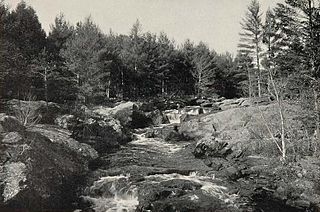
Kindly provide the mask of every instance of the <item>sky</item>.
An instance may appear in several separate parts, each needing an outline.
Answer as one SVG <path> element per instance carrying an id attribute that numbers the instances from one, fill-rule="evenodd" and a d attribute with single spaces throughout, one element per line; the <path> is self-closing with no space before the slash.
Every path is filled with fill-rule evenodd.
<path id="1" fill-rule="evenodd" d="M 235 54 L 237 49 L 237 45 L 239 40 L 239 33 L 241 30 L 240 22 L 246 11 L 246 9 L 251 0 L 25 0 L 26 3 L 35 9 L 42 25 L 47 33 L 50 29 L 50 24 L 54 23 L 54 18 L 60 13 L 64 14 L 66 19 L 72 24 L 82 20 L 90 14 L 96 24 L 106 33 L 112 29 L 113 32 L 120 34 L 128 34 L 133 23 L 138 19 L 142 25 L 143 32 L 159 33 L 163 31 L 178 44 L 183 43 L 187 38 L 196 43 L 202 41 L 208 45 L 212 49 L 219 53 L 229 52 Z M 263 12 L 271 7 L 275 6 L 277 2 L 281 2 L 284 0 L 260 0 Z M 4 0 L 13 9 L 20 0 Z"/>

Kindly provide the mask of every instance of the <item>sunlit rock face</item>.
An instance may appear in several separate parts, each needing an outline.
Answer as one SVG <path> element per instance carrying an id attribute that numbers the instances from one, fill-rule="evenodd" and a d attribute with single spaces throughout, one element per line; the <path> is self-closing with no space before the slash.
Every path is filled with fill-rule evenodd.
<path id="1" fill-rule="evenodd" d="M 134 129 L 138 128 L 142 128 L 152 126 L 158 126 L 161 124 L 168 123 L 168 120 L 166 116 L 158 109 L 157 109 L 150 111 L 142 111 L 140 108 L 139 104 L 132 102 L 123 102 L 125 103 L 120 103 L 114 107 L 110 108 L 111 107 L 102 107 L 94 109 L 93 112 L 94 113 L 103 117 L 111 117 L 116 119 L 120 121 L 121 125 L 127 128 Z"/>
<path id="2" fill-rule="evenodd" d="M 195 117 L 206 112 L 207 113 L 212 111 L 209 109 L 205 109 L 199 106 L 188 106 L 181 109 L 177 109 L 169 110 L 164 111 L 164 113 L 168 118 L 170 123 L 174 123 L 177 124 L 181 123 L 181 120 L 185 119 L 186 115 L 187 116 Z"/>

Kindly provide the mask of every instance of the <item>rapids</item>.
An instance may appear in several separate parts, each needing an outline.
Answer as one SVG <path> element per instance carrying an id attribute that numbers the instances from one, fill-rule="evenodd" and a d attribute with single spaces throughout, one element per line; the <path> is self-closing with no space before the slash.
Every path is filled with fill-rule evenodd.
<path id="1" fill-rule="evenodd" d="M 228 188 L 224 186 L 222 181 L 215 178 L 214 174 L 210 173 L 210 168 L 205 165 L 200 159 L 196 159 L 192 153 L 193 146 L 191 142 L 167 142 L 159 138 L 147 138 L 144 130 L 140 130 L 135 133 L 135 140 L 124 146 L 116 153 L 106 155 L 101 158 L 107 163 L 100 171 L 101 177 L 97 180 L 87 189 L 83 199 L 91 203 L 91 207 L 97 212 L 122 211 L 187 211 L 183 207 L 197 205 L 201 208 L 202 201 L 209 212 L 211 201 L 218 201 L 227 208 L 237 209 L 236 201 L 239 196 L 228 192 Z M 160 126 L 163 127 L 172 127 L 179 122 L 181 114 L 177 111 L 166 112 L 172 124 Z M 170 209 L 166 208 L 164 205 L 170 205 Z M 195 114 L 195 111 L 189 112 Z"/>

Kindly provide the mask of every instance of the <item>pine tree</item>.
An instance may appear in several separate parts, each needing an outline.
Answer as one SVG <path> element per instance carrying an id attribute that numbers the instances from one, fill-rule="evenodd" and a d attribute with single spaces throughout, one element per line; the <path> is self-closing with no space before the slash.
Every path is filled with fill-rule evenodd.
<path id="1" fill-rule="evenodd" d="M 57 62 L 63 62 L 61 57 L 60 55 L 60 51 L 65 48 L 66 42 L 71 35 L 73 34 L 73 28 L 65 19 L 64 15 L 61 12 L 55 19 L 54 24 L 50 25 L 51 30 L 50 31 L 47 39 L 48 41 L 47 47 L 49 54 L 54 58 L 51 58 Z"/>
<path id="2" fill-rule="evenodd" d="M 2 94 L 10 98 L 22 98 L 27 93 L 32 92 L 32 76 L 29 65 L 33 59 L 35 59 L 44 47 L 46 42 L 45 37 L 46 36 L 44 31 L 41 27 L 41 25 L 35 12 L 31 7 L 26 5 L 23 1 L 18 4 L 16 9 L 11 12 L 9 12 L 3 2 L 0 3 L 1 7 L 0 11 L 1 15 L 0 40 L 1 45 L 0 52 L 2 77 L 4 78 L 1 90 Z"/>
<path id="3" fill-rule="evenodd" d="M 261 61 L 261 56 L 262 48 L 261 50 L 262 38 L 262 25 L 260 5 L 257 0 L 252 0 L 249 6 L 248 5 L 248 10 L 246 14 L 241 23 L 242 28 L 243 32 L 239 34 L 241 37 L 239 47 L 239 51 L 241 54 L 248 55 L 254 59 L 255 63 L 256 74 L 257 80 L 258 94 L 259 98 L 262 94 L 262 70 L 260 65 Z M 252 77 L 248 75 L 249 82 Z M 251 84 L 251 82 L 248 83 Z"/>
<path id="4" fill-rule="evenodd" d="M 299 57 L 302 62 L 304 71 L 299 73 L 305 77 L 311 86 L 313 91 L 314 105 L 314 111 L 316 119 L 316 128 L 315 133 L 318 140 L 320 141 L 320 125 L 319 102 L 319 98 L 318 94 L 320 89 L 320 31 L 320 5 L 315 3 L 315 1 L 311 0 L 287 0 L 286 3 L 295 13 L 299 15 L 295 20 L 297 24 L 297 29 L 295 33 L 299 33 L 302 44 L 300 53 Z"/>
<path id="5" fill-rule="evenodd" d="M 33 8 L 29 6 L 22 0 L 17 6 L 15 10 L 14 10 L 9 14 L 8 21 L 6 28 L 7 33 L 10 40 L 12 42 L 18 47 L 23 55 L 30 61 L 31 61 L 39 55 L 46 44 L 46 34 L 42 28 L 37 15 Z"/>
<path id="6" fill-rule="evenodd" d="M 97 71 L 97 67 L 95 64 L 98 52 L 103 49 L 105 43 L 105 39 L 98 26 L 94 24 L 90 17 L 87 17 L 83 23 L 81 22 L 77 23 L 76 28 L 73 33 L 66 42 L 65 49 L 62 49 L 60 53 L 62 58 L 65 60 L 65 63 L 68 68 L 76 77 L 77 84 L 79 89 L 79 97 L 87 103 L 89 103 L 93 94 L 96 85 L 99 79 L 95 78 Z"/>

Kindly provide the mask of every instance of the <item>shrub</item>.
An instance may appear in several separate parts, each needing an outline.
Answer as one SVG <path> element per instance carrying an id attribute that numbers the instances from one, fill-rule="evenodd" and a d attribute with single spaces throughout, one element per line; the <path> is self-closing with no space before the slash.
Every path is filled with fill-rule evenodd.
<path id="1" fill-rule="evenodd" d="M 28 94 L 24 100 L 25 100 L 25 104 L 21 105 L 23 104 L 19 103 L 17 108 L 16 106 L 13 110 L 15 117 L 25 126 L 32 126 L 40 122 L 40 121 L 42 117 L 39 113 L 36 108 L 32 106 L 31 102 L 36 100 L 35 96 Z"/>

